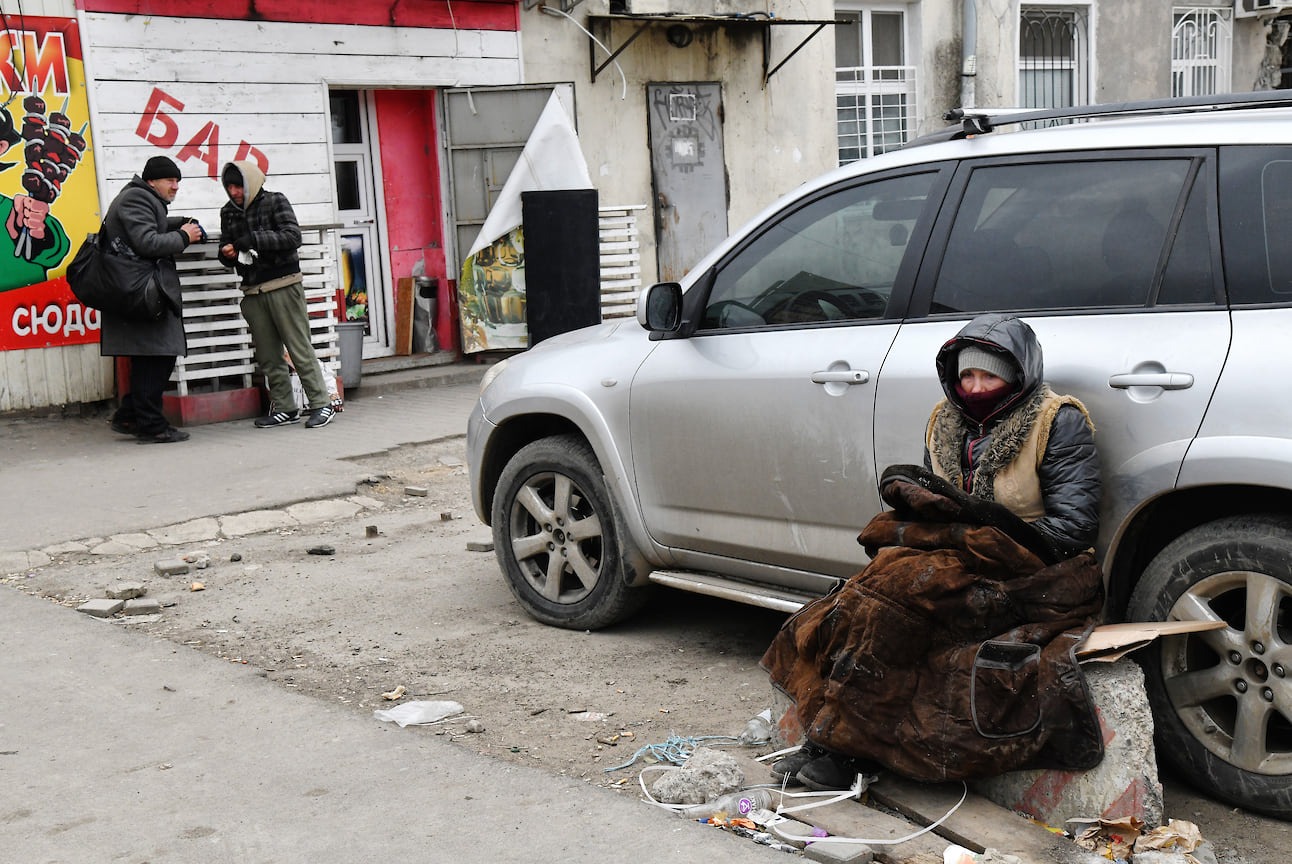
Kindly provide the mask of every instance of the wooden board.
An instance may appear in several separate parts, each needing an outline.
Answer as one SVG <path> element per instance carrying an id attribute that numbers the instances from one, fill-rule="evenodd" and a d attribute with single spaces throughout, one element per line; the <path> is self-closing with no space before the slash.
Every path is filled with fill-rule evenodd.
<path id="1" fill-rule="evenodd" d="M 1075 848 L 1071 841 L 1052 832 L 1026 818 L 971 792 L 957 810 L 935 830 L 944 839 L 942 849 L 949 843 L 955 843 L 977 852 L 992 847 L 1032 862 L 1060 860 L 1065 851 L 1070 854 Z M 926 825 L 941 819 L 961 798 L 965 788 L 959 783 L 929 784 L 918 783 L 887 772 L 869 791 L 875 802 L 895 810 L 917 824 Z"/>
<path id="2" fill-rule="evenodd" d="M 395 293 L 395 330 L 394 351 L 395 355 L 410 355 L 412 351 L 412 333 L 414 294 L 414 279 L 410 277 L 402 277 L 397 279 Z"/>

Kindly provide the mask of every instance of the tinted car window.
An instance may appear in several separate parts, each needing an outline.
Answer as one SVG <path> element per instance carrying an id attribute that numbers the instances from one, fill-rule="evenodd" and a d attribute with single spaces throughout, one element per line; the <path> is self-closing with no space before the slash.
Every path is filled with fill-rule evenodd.
<path id="1" fill-rule="evenodd" d="M 1210 203 L 1213 178 L 1207 183 L 1200 173 L 1192 184 L 1187 202 L 1171 245 L 1170 255 L 1155 302 L 1160 305 L 1214 303 L 1218 301 L 1215 263 L 1213 252 L 1213 232 L 1208 229 L 1212 211 Z"/>
<path id="2" fill-rule="evenodd" d="M 910 238 L 937 174 L 932 172 L 887 179 L 843 189 L 816 200 L 775 222 L 717 272 L 703 318 L 702 329 L 724 329 L 838 320 L 882 318 Z"/>
<path id="3" fill-rule="evenodd" d="M 1223 149 L 1221 155 L 1221 188 L 1223 192 L 1220 209 L 1228 288 L 1231 302 L 1237 304 L 1266 303 L 1289 303 L 1292 298 L 1292 223 L 1292 147 L 1232 147 Z"/>
<path id="4" fill-rule="evenodd" d="M 996 165 L 974 169 L 967 183 L 934 287 L 932 312 L 972 312 L 1145 305 L 1150 298 L 1171 223 L 1190 175 L 1190 158 L 1145 160 L 1099 160 Z"/>

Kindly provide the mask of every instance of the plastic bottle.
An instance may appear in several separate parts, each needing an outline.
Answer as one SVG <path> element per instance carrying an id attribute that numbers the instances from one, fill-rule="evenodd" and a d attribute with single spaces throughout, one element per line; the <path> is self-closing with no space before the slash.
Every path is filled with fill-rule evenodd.
<path id="1" fill-rule="evenodd" d="M 729 793 L 709 802 L 689 806 L 677 811 L 683 816 L 693 819 L 703 819 L 725 813 L 729 818 L 745 817 L 753 810 L 770 808 L 772 800 L 771 790 L 759 788 Z"/>
<path id="2" fill-rule="evenodd" d="M 753 746 L 767 743 L 770 739 L 772 732 L 771 709 L 766 709 L 749 720 L 744 730 L 738 737 L 739 743 L 745 746 Z"/>

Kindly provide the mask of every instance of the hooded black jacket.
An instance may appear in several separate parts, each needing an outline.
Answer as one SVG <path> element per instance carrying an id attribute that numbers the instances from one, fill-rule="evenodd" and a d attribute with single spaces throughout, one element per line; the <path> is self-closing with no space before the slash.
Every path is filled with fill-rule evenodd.
<path id="1" fill-rule="evenodd" d="M 302 236 L 294 211 L 285 195 L 264 189 L 265 174 L 251 161 L 235 161 L 227 164 L 221 172 L 222 181 L 232 171 L 241 176 L 245 202 L 240 206 L 229 200 L 221 209 L 221 245 L 232 244 L 240 251 L 251 251 L 256 254 L 251 264 L 238 263 L 237 256 L 218 255 L 222 263 L 236 269 L 245 288 L 301 272 L 297 249 L 302 245 Z"/>
<path id="2" fill-rule="evenodd" d="M 1082 411 L 1073 405 L 1063 405 L 1054 416 L 1046 449 L 1038 470 L 1045 515 L 1030 523 L 1047 537 L 1062 556 L 1070 556 L 1093 546 L 1098 534 L 1101 480 L 1099 462 L 1090 425 Z M 1041 347 L 1031 327 L 1012 315 L 993 313 L 974 318 L 939 350 L 936 360 L 938 378 L 949 402 L 964 415 L 964 405 L 956 391 L 959 375 L 956 360 L 960 350 L 970 344 L 1008 358 L 1019 371 L 1020 387 L 981 424 L 966 418 L 971 430 L 960 444 L 961 465 L 967 478 L 976 469 L 978 458 L 989 450 L 992 432 L 1008 416 L 1034 396 L 1043 385 L 1043 357 Z M 931 468 L 931 457 L 926 447 L 925 466 Z"/>

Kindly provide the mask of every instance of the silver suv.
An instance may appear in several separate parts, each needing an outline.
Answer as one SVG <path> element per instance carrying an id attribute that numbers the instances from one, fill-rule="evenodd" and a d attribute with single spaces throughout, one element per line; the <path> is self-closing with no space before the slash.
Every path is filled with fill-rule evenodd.
<path id="1" fill-rule="evenodd" d="M 1204 788 L 1251 810 L 1292 817 L 1292 96 L 1284 91 L 1202 100 L 1168 100 L 1007 116 L 961 115 L 947 133 L 831 172 L 771 206 L 696 265 L 683 282 L 652 285 L 640 297 L 636 321 L 608 323 L 553 338 L 490 369 L 467 432 L 475 511 L 493 528 L 500 565 L 515 597 L 539 621 L 568 628 L 604 628 L 636 610 L 652 582 L 792 612 L 865 565 L 856 534 L 882 508 L 876 479 L 888 464 L 920 462 L 925 424 L 941 393 L 932 364 L 938 347 L 978 312 L 1009 309 L 1025 317 L 1043 343 L 1046 379 L 1090 408 L 1104 472 L 1100 554 L 1108 579 L 1109 619 L 1223 619 L 1228 628 L 1162 640 L 1143 653 L 1162 752 Z M 1015 123 L 1040 128 L 1004 133 L 995 127 Z"/>

